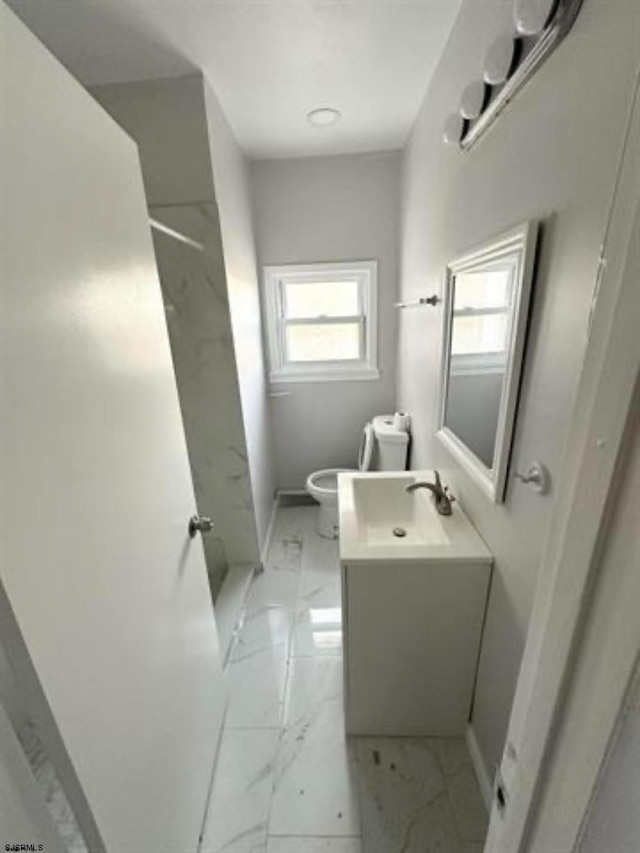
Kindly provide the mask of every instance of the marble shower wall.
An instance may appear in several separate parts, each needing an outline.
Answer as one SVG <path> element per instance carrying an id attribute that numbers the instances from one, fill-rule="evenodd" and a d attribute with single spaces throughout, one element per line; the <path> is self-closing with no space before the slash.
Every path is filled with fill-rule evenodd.
<path id="1" fill-rule="evenodd" d="M 204 245 L 202 252 L 155 230 L 153 236 L 166 313 L 169 334 L 196 497 L 198 513 L 214 518 L 215 532 L 202 538 L 213 597 L 217 595 L 229 565 L 260 562 L 229 308 L 217 206 L 213 203 L 168 206 L 152 206 L 149 213 L 153 218 Z"/>

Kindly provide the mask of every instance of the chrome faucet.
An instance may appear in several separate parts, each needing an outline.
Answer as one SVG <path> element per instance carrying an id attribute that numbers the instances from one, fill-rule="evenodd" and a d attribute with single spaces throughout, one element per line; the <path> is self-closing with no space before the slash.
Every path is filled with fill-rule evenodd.
<path id="1" fill-rule="evenodd" d="M 452 513 L 452 504 L 456 498 L 450 494 L 448 488 L 443 485 L 438 471 L 434 471 L 435 479 L 435 483 L 423 482 L 417 482 L 406 486 L 405 491 L 409 493 L 422 488 L 427 489 L 432 492 L 434 499 L 437 512 L 444 516 L 450 516 Z"/>

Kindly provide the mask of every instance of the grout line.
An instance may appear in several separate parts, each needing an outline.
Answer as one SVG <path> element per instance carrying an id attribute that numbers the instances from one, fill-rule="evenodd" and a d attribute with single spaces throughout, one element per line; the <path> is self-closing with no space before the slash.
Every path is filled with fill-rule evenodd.
<path id="1" fill-rule="evenodd" d="M 289 626 L 285 668 L 286 672 L 280 714 L 280 727 L 274 755 L 274 769 L 267 816 L 267 842 L 269 837 L 273 804 L 278 778 L 279 762 L 285 730 L 285 716 L 291 683 L 292 673 L 293 648 L 297 609 L 300 589 L 303 559 L 305 548 L 307 531 L 303 527 L 299 555 L 293 604 L 290 610 L 291 619 Z M 266 571 L 268 571 L 268 562 L 270 554 L 268 553 Z M 275 540 L 272 539 L 270 550 Z"/>

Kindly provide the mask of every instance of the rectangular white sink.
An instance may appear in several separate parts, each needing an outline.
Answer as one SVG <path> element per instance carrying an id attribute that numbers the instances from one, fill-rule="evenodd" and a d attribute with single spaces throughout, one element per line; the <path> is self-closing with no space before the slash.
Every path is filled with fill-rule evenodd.
<path id="1" fill-rule="evenodd" d="M 425 489 L 407 492 L 407 486 L 420 481 L 434 482 L 434 472 L 426 471 L 405 472 L 344 473 L 339 475 L 340 550 L 342 560 L 407 559 L 467 560 L 471 558 L 492 561 L 484 543 L 458 505 L 454 503 L 452 516 L 442 516 L 437 513 L 431 492 Z"/>

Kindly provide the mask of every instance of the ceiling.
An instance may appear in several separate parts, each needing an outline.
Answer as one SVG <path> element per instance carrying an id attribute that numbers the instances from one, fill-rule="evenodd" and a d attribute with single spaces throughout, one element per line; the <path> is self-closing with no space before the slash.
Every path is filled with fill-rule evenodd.
<path id="1" fill-rule="evenodd" d="M 403 146 L 453 25 L 462 0 L 9 0 L 9 4 L 64 64 L 86 85 L 170 77 L 202 70 L 214 88 L 243 149 L 251 158 L 290 157 L 395 149 Z M 336 107 L 343 115 L 338 123 L 330 127 L 313 127 L 305 118 L 309 110 L 324 106 Z"/>

